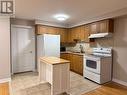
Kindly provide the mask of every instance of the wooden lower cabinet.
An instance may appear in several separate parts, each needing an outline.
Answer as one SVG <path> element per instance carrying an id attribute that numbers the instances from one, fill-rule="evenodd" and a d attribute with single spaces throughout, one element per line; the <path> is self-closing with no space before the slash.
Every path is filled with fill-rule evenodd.
<path id="1" fill-rule="evenodd" d="M 65 59 L 67 60 L 68 58 L 68 53 L 61 53 L 60 56 L 60 58 Z"/>
<path id="2" fill-rule="evenodd" d="M 73 64 L 72 66 L 73 62 L 73 54 L 65 53 L 61 53 L 60 56 L 62 59 L 65 59 L 70 61 L 70 68 L 72 71 Z"/>
<path id="3" fill-rule="evenodd" d="M 73 72 L 74 66 L 74 59 L 73 54 L 68 54 L 68 59 L 70 62 L 70 70 L 72 70 Z"/>
<path id="4" fill-rule="evenodd" d="M 81 55 L 75 55 L 74 53 L 73 57 L 73 61 L 72 66 L 73 64 L 72 71 L 79 73 L 78 74 L 84 75 L 83 74 L 83 56 Z"/>
<path id="5" fill-rule="evenodd" d="M 65 59 L 70 61 L 70 70 L 75 72 L 81 75 L 83 75 L 83 55 L 74 54 L 68 53 L 62 53 L 61 56 L 61 58 Z"/>

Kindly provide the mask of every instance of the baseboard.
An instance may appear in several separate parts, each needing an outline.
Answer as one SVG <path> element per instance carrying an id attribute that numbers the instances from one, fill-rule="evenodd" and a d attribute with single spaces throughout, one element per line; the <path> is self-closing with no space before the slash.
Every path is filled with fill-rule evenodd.
<path id="1" fill-rule="evenodd" d="M 10 82 L 11 80 L 11 78 L 3 78 L 5 79 L 0 79 L 0 83 Z"/>
<path id="2" fill-rule="evenodd" d="M 36 72 L 38 70 L 34 69 L 33 68 L 33 72 Z"/>
<path id="3" fill-rule="evenodd" d="M 127 82 L 122 81 L 117 79 L 112 79 L 112 81 L 118 83 L 122 85 L 127 86 Z"/>

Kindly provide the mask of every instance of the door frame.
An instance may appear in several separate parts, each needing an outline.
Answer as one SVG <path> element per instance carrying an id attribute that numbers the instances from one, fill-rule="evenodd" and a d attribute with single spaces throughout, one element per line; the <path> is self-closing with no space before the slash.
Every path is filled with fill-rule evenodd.
<path id="1" fill-rule="evenodd" d="M 34 58 L 35 56 L 34 64 L 35 62 L 34 66 L 35 64 L 33 71 L 36 71 L 36 48 L 35 44 L 36 46 L 36 41 L 35 28 L 34 26 L 29 26 L 21 25 L 17 25 L 11 24 L 11 27 L 10 32 L 11 30 L 10 37 L 10 61 L 11 67 L 10 65 L 11 70 L 10 68 L 11 72 L 11 76 L 12 75 L 14 74 L 13 67 L 12 56 L 13 58 L 12 53 L 12 28 L 15 27 L 23 28 L 32 29 L 32 30 L 34 33 L 34 40 L 35 38 L 34 43 L 35 43 L 34 46 Z"/>

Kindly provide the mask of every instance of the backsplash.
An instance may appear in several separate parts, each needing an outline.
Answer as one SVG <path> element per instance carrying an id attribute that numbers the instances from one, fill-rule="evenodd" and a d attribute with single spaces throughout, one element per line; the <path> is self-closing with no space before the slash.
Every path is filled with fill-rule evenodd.
<path id="1" fill-rule="evenodd" d="M 90 47 L 113 47 L 113 42 L 114 44 L 113 38 L 114 37 L 110 38 L 107 38 L 95 39 L 95 43 L 90 44 Z"/>
<path id="2" fill-rule="evenodd" d="M 71 51 L 80 52 L 80 45 L 84 46 L 83 47 L 83 50 L 86 52 L 91 52 L 93 47 L 113 47 L 113 42 L 114 44 L 113 38 L 114 37 L 110 38 L 107 38 L 95 39 L 95 42 L 93 43 L 77 43 L 76 46 L 72 47 L 67 47 L 66 49 L 67 51 Z"/>
<path id="3" fill-rule="evenodd" d="M 66 49 L 67 51 L 71 51 L 80 52 L 80 46 L 81 44 L 83 46 L 83 50 L 86 51 L 90 48 L 90 44 L 88 43 L 77 43 L 76 46 L 72 47 L 67 47 Z"/>

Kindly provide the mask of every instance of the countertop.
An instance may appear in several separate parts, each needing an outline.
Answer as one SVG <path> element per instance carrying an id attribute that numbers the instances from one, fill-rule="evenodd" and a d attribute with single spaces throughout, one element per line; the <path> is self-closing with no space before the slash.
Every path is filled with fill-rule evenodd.
<path id="1" fill-rule="evenodd" d="M 73 54 L 84 56 L 86 53 L 81 53 L 68 51 L 64 51 L 66 52 L 59 52 L 62 54 L 68 53 Z"/>
<path id="2" fill-rule="evenodd" d="M 40 57 L 40 61 L 48 64 L 54 65 L 61 64 L 70 63 L 70 61 L 66 60 L 56 57 Z"/>

